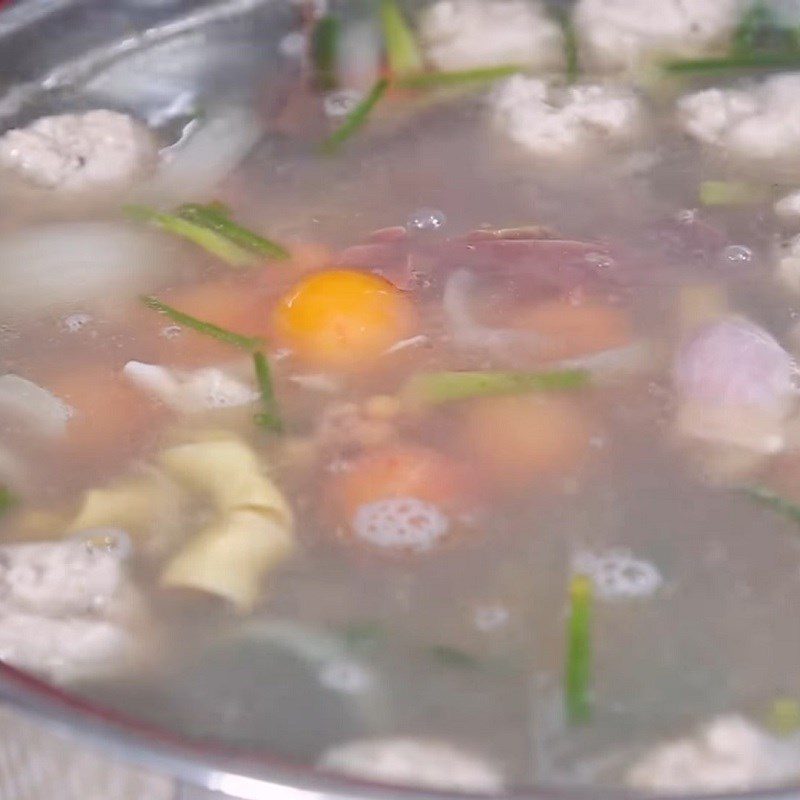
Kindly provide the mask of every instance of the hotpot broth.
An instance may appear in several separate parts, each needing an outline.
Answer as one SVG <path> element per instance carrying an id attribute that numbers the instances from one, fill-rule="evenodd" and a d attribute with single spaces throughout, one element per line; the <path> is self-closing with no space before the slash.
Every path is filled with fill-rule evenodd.
<path id="1" fill-rule="evenodd" d="M 129 55 L 36 98 L 8 128 L 47 114 L 108 107 L 159 120 L 162 143 L 223 106 L 254 111 L 259 134 L 233 170 L 196 194 L 139 179 L 127 192 L 81 193 L 73 203 L 9 180 L 1 221 L 5 240 L 28 236 L 35 225 L 64 224 L 50 248 L 89 247 L 69 226 L 103 221 L 152 239 L 154 270 L 136 265 L 110 292 L 82 286 L 53 304 L 22 288 L 19 302 L 3 311 L 1 370 L 35 382 L 68 406 L 64 431 L 53 437 L 31 435 L 25 413 L 0 407 L 11 506 L 1 522 L 5 543 L 56 541 L 76 533 L 86 493 L 130 480 L 165 480 L 141 530 L 107 514 L 88 528 L 126 528 L 132 550 L 123 568 L 139 609 L 113 612 L 135 631 L 135 656 L 63 673 L 54 654 L 31 667 L 90 699 L 185 735 L 314 762 L 329 748 L 352 739 L 410 736 L 450 741 L 495 763 L 508 784 L 624 783 L 645 749 L 690 732 L 721 714 L 739 714 L 767 730 L 773 705 L 800 699 L 800 640 L 790 615 L 800 599 L 797 523 L 743 491 L 766 486 L 787 500 L 798 499 L 795 408 L 781 416 L 781 446 L 708 439 L 677 424 L 686 401 L 672 379 L 677 354 L 702 326 L 735 314 L 765 328 L 791 353 L 797 297 L 776 278 L 777 244 L 791 230 L 771 209 L 781 177 L 698 144 L 675 121 L 675 97 L 709 86 L 734 85 L 742 76 L 686 77 L 638 89 L 644 122 L 633 140 L 566 158 L 533 156 L 488 121 L 486 83 L 448 93 L 391 94 L 363 127 L 332 156 L 320 155 L 318 145 L 339 123 L 321 114 L 323 92 L 300 93 L 300 61 L 256 44 L 275 19 L 302 31 L 300 8 L 261 9 Z M 164 579 L 174 558 L 220 510 L 164 467 L 163 453 L 173 446 L 223 440 L 240 442 L 284 495 L 294 520 L 290 547 L 258 578 L 256 595 L 189 592 L 194 578 Z M 309 321 L 276 322 L 276 307 L 316 271 L 350 268 L 371 272 L 350 250 L 376 231 L 399 226 L 407 232 L 383 234 L 386 286 L 379 286 L 376 315 L 319 341 Z M 259 259 L 243 270 L 122 212 L 125 202 L 145 203 L 169 212 L 178 202 L 224 202 L 235 220 L 288 248 L 290 259 Z M 399 390 L 423 371 L 589 370 L 586 385 L 417 407 Z M 247 404 L 186 411 L 133 380 L 124 365 L 134 361 L 188 371 L 218 366 L 250 394 Z M 591 626 L 590 720 L 573 725 L 564 713 L 568 584 L 577 571 L 596 580 Z M 141 293 L 242 335 L 264 337 L 282 431 L 253 422 L 261 408 L 249 353 L 203 336 L 142 305 Z M 393 533 L 353 530 L 359 508 L 392 496 L 424 504 L 412 524 L 434 531 L 406 548 L 385 547 Z M 443 301 L 464 269 L 472 324 L 517 334 L 465 339 Z M 706 180 L 765 193 L 740 204 L 702 206 L 697 193 Z M 614 554 L 640 571 L 611 598 L 596 559 Z M 522 259 L 470 232 L 533 227 Z M 173 102 L 205 53 L 198 96 L 179 107 Z M 533 441 L 502 429 L 522 423 L 512 415 L 531 415 L 543 429 Z M 364 24 L 368 11 L 355 5 L 335 9 L 345 30 Z M 547 239 L 590 243 L 554 258 Z M 385 354 L 373 356 L 383 325 L 397 326 Z M 0 245 L 0 256 L 16 287 L 26 279 Z M 650 73 L 642 69 L 603 80 L 628 86 Z M 588 308 L 588 321 L 565 329 L 569 314 Z M 165 70 L 165 97 L 146 89 Z M 289 526 L 268 504 L 269 525 Z M 335 280 L 320 289 L 323 299 L 340 291 Z M 586 356 L 612 350 L 611 365 Z M 361 311 L 345 291 L 340 307 Z M 387 295 L 403 308 L 384 314 Z M 227 569 L 247 570 L 247 556 Z M 370 80 L 348 77 L 361 90 Z"/>

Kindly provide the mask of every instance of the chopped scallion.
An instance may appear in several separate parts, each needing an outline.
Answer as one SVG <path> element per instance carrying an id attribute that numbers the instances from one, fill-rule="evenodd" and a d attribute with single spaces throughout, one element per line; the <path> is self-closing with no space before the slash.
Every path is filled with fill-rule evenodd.
<path id="1" fill-rule="evenodd" d="M 774 23 L 772 14 L 762 1 L 755 3 L 745 11 L 734 33 L 732 40 L 732 52 L 738 54 L 752 53 L 756 46 L 760 32 Z"/>
<path id="2" fill-rule="evenodd" d="M 781 497 L 780 495 L 764 486 L 753 486 L 742 489 L 748 496 L 771 509 L 777 513 L 796 523 L 800 524 L 800 505 Z"/>
<path id="3" fill-rule="evenodd" d="M 573 724 L 579 724 L 588 721 L 591 715 L 590 692 L 591 668 L 591 622 L 593 589 L 591 579 L 585 575 L 575 575 L 570 582 L 569 589 L 570 612 L 567 625 L 567 651 L 564 688 L 565 694 L 565 708 L 568 721 Z"/>
<path id="4" fill-rule="evenodd" d="M 178 216 L 202 227 L 216 232 L 229 241 L 252 253 L 271 258 L 284 260 L 290 258 L 290 253 L 280 245 L 239 225 L 231 220 L 226 209 L 215 204 L 206 205 L 196 204 L 183 204 L 177 211 Z"/>
<path id="5" fill-rule="evenodd" d="M 404 77 L 397 82 L 400 87 L 412 89 L 425 89 L 443 86 L 452 86 L 466 83 L 491 82 L 520 72 L 522 68 L 517 65 L 502 65 L 502 66 L 453 71 L 425 72 Z"/>
<path id="6" fill-rule="evenodd" d="M 153 224 L 168 232 L 190 241 L 234 267 L 244 267 L 252 265 L 258 260 L 253 254 L 215 230 L 179 216 L 160 212 L 147 206 L 129 205 L 123 209 L 133 219 Z"/>
<path id="7" fill-rule="evenodd" d="M 754 184 L 738 181 L 708 180 L 701 183 L 698 191 L 700 203 L 705 206 L 731 206 L 752 204 L 762 202 L 767 199 L 769 193 L 762 187 Z"/>
<path id="8" fill-rule="evenodd" d="M 336 71 L 340 37 L 340 21 L 335 17 L 328 15 L 322 17 L 316 22 L 311 39 L 311 60 L 313 67 L 313 80 L 316 87 L 322 90 L 331 90 L 336 88 L 338 83 Z"/>
<path id="9" fill-rule="evenodd" d="M 668 61 L 663 64 L 664 71 L 675 74 L 741 70 L 775 70 L 800 68 L 800 51 L 787 51 L 787 52 L 736 54 L 725 56 L 694 59 L 677 59 Z"/>
<path id="10" fill-rule="evenodd" d="M 796 733 L 800 728 L 800 703 L 792 698 L 787 697 L 776 699 L 772 705 L 767 718 L 767 727 L 779 736 L 787 736 Z"/>
<path id="11" fill-rule="evenodd" d="M 257 351 L 252 354 L 257 382 L 261 396 L 262 411 L 255 418 L 257 423 L 261 426 L 274 432 L 282 432 L 283 424 L 279 412 L 273 386 L 270 367 L 266 357 L 263 352 Z"/>
<path id="12" fill-rule="evenodd" d="M 18 504 L 18 498 L 5 486 L 0 485 L 0 515 L 4 514 Z"/>
<path id="13" fill-rule="evenodd" d="M 572 16 L 567 9 L 561 9 L 558 18 L 562 28 L 564 43 L 565 65 L 565 75 L 568 83 L 574 83 L 578 78 L 580 70 L 578 46 L 578 41 L 572 20 Z"/>
<path id="14" fill-rule="evenodd" d="M 413 32 L 409 26 L 396 0 L 382 0 L 380 8 L 381 21 L 385 43 L 388 66 L 392 76 L 400 78 L 421 72 L 423 68 L 423 58 Z"/>
<path id="15" fill-rule="evenodd" d="M 381 79 L 375 84 L 367 95 L 350 113 L 345 119 L 342 125 L 329 136 L 322 144 L 322 151 L 329 154 L 334 152 L 351 136 L 364 125 L 371 111 L 384 95 L 389 87 L 389 80 Z"/>
<path id="16" fill-rule="evenodd" d="M 148 308 L 163 314 L 177 324 L 191 329 L 197 332 L 211 337 L 228 344 L 247 350 L 255 350 L 263 345 L 263 340 L 245 336 L 232 332 L 184 313 L 151 296 L 142 296 L 142 301 Z"/>
<path id="17" fill-rule="evenodd" d="M 410 402 L 423 405 L 434 405 L 476 397 L 527 393 L 532 392 L 572 390 L 581 388 L 588 384 L 590 376 L 589 371 L 578 369 L 530 372 L 524 371 L 447 371 L 416 374 L 409 379 L 401 390 L 401 395 Z"/>

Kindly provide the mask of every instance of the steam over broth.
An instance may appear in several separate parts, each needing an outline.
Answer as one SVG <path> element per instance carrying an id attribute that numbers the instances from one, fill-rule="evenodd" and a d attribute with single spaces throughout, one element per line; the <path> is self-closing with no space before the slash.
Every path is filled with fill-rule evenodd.
<path id="1" fill-rule="evenodd" d="M 788 4 L 719 3 L 719 20 L 702 3 L 668 4 L 672 31 L 649 24 L 604 48 L 599 31 L 623 35 L 608 1 L 582 0 L 574 6 L 445 0 L 407 5 L 343 3 L 322 14 L 305 4 L 268 3 L 194 24 L 118 57 L 97 53 L 65 67 L 4 121 L 0 320 L 1 658 L 103 706 L 195 740 L 276 754 L 296 762 L 377 780 L 492 793 L 514 785 L 624 785 L 661 791 L 730 790 L 795 781 L 800 771 L 800 640 L 789 614 L 800 601 L 800 446 L 795 362 L 800 264 L 800 168 L 798 24 Z M 570 37 L 577 38 L 579 72 L 570 83 Z M 659 14 L 629 0 L 628 19 Z M 758 60 L 787 62 L 778 72 Z"/>

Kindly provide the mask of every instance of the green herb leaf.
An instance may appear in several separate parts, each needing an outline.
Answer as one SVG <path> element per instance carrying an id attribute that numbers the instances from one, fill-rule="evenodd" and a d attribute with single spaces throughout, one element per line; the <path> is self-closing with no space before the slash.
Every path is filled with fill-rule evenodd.
<path id="1" fill-rule="evenodd" d="M 260 347 L 265 343 L 261 339 L 244 336 L 227 330 L 184 313 L 151 296 L 143 296 L 141 299 L 145 306 L 166 316 L 179 325 L 189 328 L 199 333 L 209 336 L 227 344 L 251 351 Z"/>
<path id="2" fill-rule="evenodd" d="M 504 78 L 522 71 L 521 67 L 517 65 L 502 65 L 502 66 L 472 69 L 457 71 L 423 72 L 415 75 L 410 75 L 397 81 L 398 85 L 403 88 L 414 89 L 426 89 L 439 87 L 452 86 L 469 83 L 489 82 Z"/>
<path id="3" fill-rule="evenodd" d="M 18 499 L 7 487 L 0 485 L 0 516 L 8 512 L 18 504 Z"/>
<path id="4" fill-rule="evenodd" d="M 393 77 L 403 77 L 420 72 L 423 68 L 423 59 L 414 34 L 405 19 L 403 13 L 396 0 L 381 0 L 380 12 L 389 69 Z"/>
<path id="5" fill-rule="evenodd" d="M 151 208 L 140 205 L 129 205 L 124 207 L 125 213 L 133 219 L 154 224 L 163 230 L 190 241 L 234 267 L 245 267 L 252 266 L 257 260 L 254 255 L 230 240 L 215 230 L 199 225 L 194 222 L 175 215 L 163 213 Z"/>
<path id="6" fill-rule="evenodd" d="M 739 181 L 708 180 L 701 183 L 699 189 L 699 199 L 701 204 L 705 206 L 731 206 L 755 204 L 765 201 L 769 195 L 763 186 Z"/>
<path id="7" fill-rule="evenodd" d="M 733 35 L 731 49 L 734 54 L 744 54 L 751 53 L 755 48 L 759 34 L 765 27 L 773 24 L 772 14 L 763 2 L 757 2 L 745 11 Z"/>
<path id="8" fill-rule="evenodd" d="M 796 733 L 800 728 L 800 703 L 796 700 L 792 698 L 779 698 L 774 701 L 767 717 L 766 724 L 769 729 L 779 736 L 787 736 Z"/>
<path id="9" fill-rule="evenodd" d="M 562 29 L 564 42 L 565 60 L 565 75 L 567 83 L 574 83 L 578 79 L 580 71 L 578 41 L 571 14 L 568 9 L 559 9 L 558 16 L 558 20 Z"/>
<path id="10" fill-rule="evenodd" d="M 412 404 L 436 405 L 476 397 L 581 389 L 589 383 L 590 372 L 580 369 L 529 372 L 525 371 L 447 371 L 416 374 L 409 379 L 401 390 L 401 396 Z"/>
<path id="11" fill-rule="evenodd" d="M 435 645 L 430 647 L 428 651 L 433 658 L 448 667 L 454 667 L 464 669 L 475 669 L 481 664 L 474 656 L 462 650 L 446 645 Z"/>
<path id="12" fill-rule="evenodd" d="M 376 621 L 366 621 L 353 623 L 347 626 L 342 632 L 342 637 L 348 649 L 353 650 L 361 651 L 373 648 L 386 638 L 386 632 L 382 625 Z"/>
<path id="13" fill-rule="evenodd" d="M 727 56 L 693 59 L 678 59 L 667 61 L 662 65 L 664 70 L 672 74 L 697 73 L 742 70 L 779 70 L 800 68 L 800 52 L 792 51 L 785 52 L 741 54 Z"/>
<path id="14" fill-rule="evenodd" d="M 280 432 L 284 429 L 274 392 L 269 364 L 263 352 L 258 351 L 253 354 L 253 359 L 257 382 L 261 395 L 261 400 L 263 411 L 255 416 L 257 424 L 274 432 Z"/>
<path id="15" fill-rule="evenodd" d="M 591 579 L 585 575 L 575 575 L 570 582 L 569 591 L 570 612 L 567 625 L 567 652 L 564 691 L 565 689 L 565 705 L 568 721 L 573 724 L 579 724 L 588 721 L 591 715 L 590 692 L 591 668 L 591 627 L 593 588 Z"/>
<path id="16" fill-rule="evenodd" d="M 340 43 L 340 23 L 338 19 L 329 15 L 319 19 L 314 28 L 311 40 L 311 59 L 313 67 L 313 81 L 315 86 L 322 90 L 336 89 L 338 82 L 336 73 L 338 54 Z"/>
<path id="17" fill-rule="evenodd" d="M 350 113 L 345 119 L 342 125 L 329 136 L 321 146 L 322 151 L 328 154 L 332 154 L 351 136 L 364 125 L 371 111 L 384 95 L 389 87 L 389 81 L 381 78 L 372 88 L 368 94 Z"/>
<path id="18" fill-rule="evenodd" d="M 745 494 L 795 523 L 800 524 L 800 505 L 794 503 L 780 496 L 780 495 L 764 486 L 755 486 L 753 487 L 745 487 L 743 490 Z"/>
<path id="19" fill-rule="evenodd" d="M 270 258 L 284 260 L 290 258 L 290 253 L 280 245 L 239 225 L 231 220 L 227 209 L 219 207 L 215 204 L 204 205 L 198 204 L 184 204 L 176 211 L 179 217 L 202 227 L 216 232 L 231 242 L 253 253 Z"/>

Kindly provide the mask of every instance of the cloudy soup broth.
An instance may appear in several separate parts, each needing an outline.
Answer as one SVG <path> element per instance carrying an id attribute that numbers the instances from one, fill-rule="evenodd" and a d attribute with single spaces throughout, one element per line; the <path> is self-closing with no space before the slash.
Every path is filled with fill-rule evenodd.
<path id="1" fill-rule="evenodd" d="M 270 754 L 315 769 L 388 783 L 484 793 L 524 786 L 604 785 L 667 792 L 724 791 L 793 783 L 800 775 L 800 634 L 791 614 L 800 604 L 800 423 L 795 355 L 800 344 L 800 13 L 791 2 L 583 0 L 573 5 L 519 0 L 374 3 L 228 2 L 204 6 L 132 47 L 92 51 L 35 86 L 11 87 L 2 105 L 0 288 L 0 659 L 102 707 L 206 745 Z"/>

